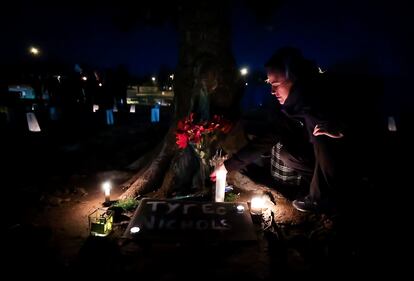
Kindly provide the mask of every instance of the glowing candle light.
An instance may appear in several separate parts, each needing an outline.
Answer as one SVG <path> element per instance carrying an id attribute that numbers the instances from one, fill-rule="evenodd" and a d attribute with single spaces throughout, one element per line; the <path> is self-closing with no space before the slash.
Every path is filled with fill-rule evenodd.
<path id="1" fill-rule="evenodd" d="M 258 215 L 262 214 L 262 209 L 263 211 L 265 201 L 263 197 L 261 196 L 254 196 L 251 201 L 251 213 L 254 214 Z"/>
<path id="2" fill-rule="evenodd" d="M 134 234 L 138 233 L 140 230 L 140 228 L 138 227 L 132 227 L 130 230 L 131 233 Z"/>
<path id="3" fill-rule="evenodd" d="M 109 203 L 110 201 L 110 197 L 111 183 L 109 181 L 102 183 L 102 187 L 104 191 L 105 197 L 105 203 Z"/>

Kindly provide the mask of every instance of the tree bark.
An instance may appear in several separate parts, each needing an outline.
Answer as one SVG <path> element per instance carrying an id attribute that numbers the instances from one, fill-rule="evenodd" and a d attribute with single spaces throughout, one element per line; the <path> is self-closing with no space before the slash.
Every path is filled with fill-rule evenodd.
<path id="1" fill-rule="evenodd" d="M 157 152 L 152 159 L 149 160 L 142 168 L 137 171 L 136 175 L 132 178 L 133 181 L 129 180 L 127 183 L 123 184 L 123 188 L 129 188 L 119 197 L 122 199 L 130 198 L 134 198 L 139 195 L 147 193 L 155 190 L 158 185 L 163 181 L 164 174 L 168 168 L 170 164 L 172 158 L 176 150 L 173 142 L 171 138 L 172 134 L 169 130 L 163 142 L 156 151 Z M 148 157 L 144 156 L 144 160 Z"/>
<path id="2" fill-rule="evenodd" d="M 311 219 L 309 212 L 308 214 L 297 211 L 292 205 L 290 201 L 278 191 L 261 184 L 257 184 L 248 177 L 238 172 L 230 172 L 227 177 L 228 183 L 247 193 L 253 194 L 257 194 L 257 193 L 269 196 L 274 205 L 266 206 L 271 209 L 271 210 L 274 215 L 274 218 L 277 223 L 286 224 L 291 224 L 293 225 L 300 224 Z"/>
<path id="3" fill-rule="evenodd" d="M 166 136 L 161 150 L 147 165 L 143 165 L 144 159 L 135 164 L 143 166 L 137 174 L 139 174 L 126 192 L 121 196 L 122 198 L 133 197 L 159 189 L 156 197 L 167 197 L 172 193 L 172 189 L 176 181 L 174 165 L 181 158 L 177 156 L 178 151 L 175 142 L 175 128 L 178 120 L 187 116 L 192 112 L 206 116 L 211 116 L 215 114 L 223 115 L 228 119 L 236 120 L 238 115 L 238 103 L 242 95 L 240 77 L 231 51 L 230 32 L 230 16 L 229 1 L 204 0 L 202 1 L 188 1 L 179 8 L 178 26 L 179 42 L 179 58 L 174 81 L 174 89 L 175 95 L 174 100 L 175 112 L 173 124 Z M 237 138 L 233 138 L 232 142 L 238 142 Z"/>

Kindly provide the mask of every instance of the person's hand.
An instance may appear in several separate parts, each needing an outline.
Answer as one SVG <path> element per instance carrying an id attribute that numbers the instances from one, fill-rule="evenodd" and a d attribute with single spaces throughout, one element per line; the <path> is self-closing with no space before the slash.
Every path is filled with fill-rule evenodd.
<path id="1" fill-rule="evenodd" d="M 217 166 L 214 171 L 210 174 L 210 180 L 213 182 L 217 181 L 216 180 L 216 171 L 219 171 L 217 170 L 222 169 L 223 166 L 224 168 L 225 170 L 225 168 L 224 164 L 220 164 L 222 165 Z"/>
<path id="2" fill-rule="evenodd" d="M 213 182 L 217 181 L 216 180 L 216 170 L 214 170 L 210 175 L 210 180 Z"/>
<path id="3" fill-rule="evenodd" d="M 332 138 L 341 138 L 344 136 L 343 133 L 340 132 L 331 128 L 326 124 L 317 124 L 314 129 L 313 134 L 315 136 L 325 135 Z"/>

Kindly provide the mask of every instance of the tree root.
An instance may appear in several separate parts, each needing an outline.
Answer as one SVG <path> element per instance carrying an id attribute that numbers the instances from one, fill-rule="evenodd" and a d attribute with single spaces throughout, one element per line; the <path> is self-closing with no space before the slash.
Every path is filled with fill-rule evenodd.
<path id="1" fill-rule="evenodd" d="M 167 136 L 163 142 L 160 150 L 156 157 L 153 158 L 153 160 L 145 165 L 141 163 L 140 165 L 144 166 L 135 176 L 125 183 L 123 184 L 123 188 L 128 188 L 120 197 L 120 199 L 133 198 L 137 197 L 139 195 L 145 194 L 156 190 L 160 183 L 163 181 L 165 172 L 170 165 L 171 160 L 174 153 L 174 147 L 176 146 L 170 144 L 170 139 L 167 133 Z"/>
<path id="2" fill-rule="evenodd" d="M 238 172 L 230 172 L 227 179 L 228 183 L 233 185 L 239 189 L 247 192 L 253 194 L 257 193 L 261 194 L 265 194 L 269 196 L 275 205 L 269 206 L 274 214 L 274 218 L 277 223 L 284 224 L 302 224 L 309 218 L 308 214 L 299 212 L 294 208 L 289 200 L 279 192 L 277 190 L 268 187 L 264 185 L 258 184 L 253 181 L 248 177 Z"/>

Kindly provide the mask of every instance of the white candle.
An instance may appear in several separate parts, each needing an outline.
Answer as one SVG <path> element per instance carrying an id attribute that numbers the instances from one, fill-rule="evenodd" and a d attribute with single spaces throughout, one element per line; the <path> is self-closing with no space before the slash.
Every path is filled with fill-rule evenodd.
<path id="1" fill-rule="evenodd" d="M 110 197 L 111 183 L 109 181 L 102 183 L 102 187 L 104 191 L 105 197 L 105 203 L 109 203 L 110 201 Z"/>
<path id="2" fill-rule="evenodd" d="M 261 214 L 264 206 L 264 198 L 261 196 L 254 196 L 251 201 L 251 213 L 254 214 Z"/>
<path id="3" fill-rule="evenodd" d="M 223 164 L 216 170 L 216 183 L 215 198 L 215 202 L 224 202 L 225 193 L 226 177 L 227 171 Z"/>

